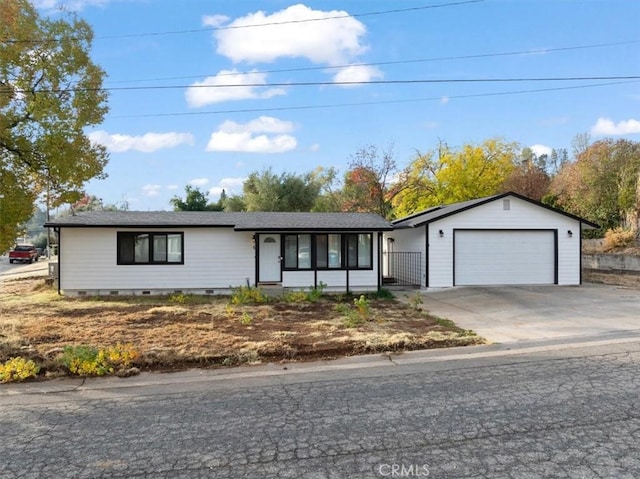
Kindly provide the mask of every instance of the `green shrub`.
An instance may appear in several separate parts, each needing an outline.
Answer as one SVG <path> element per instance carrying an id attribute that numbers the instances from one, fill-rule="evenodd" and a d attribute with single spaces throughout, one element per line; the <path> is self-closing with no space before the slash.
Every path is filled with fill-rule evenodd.
<path id="1" fill-rule="evenodd" d="M 260 303 L 264 303 L 268 302 L 268 298 L 260 288 L 256 288 L 247 286 L 240 286 L 242 287 L 232 288 L 231 303 L 235 305 L 251 304 Z"/>
<path id="2" fill-rule="evenodd" d="M 22 381 L 37 376 L 40 369 L 33 360 L 26 360 L 21 357 L 15 357 L 8 360 L 3 364 L 0 364 L 0 383 Z"/>
<path id="3" fill-rule="evenodd" d="M 316 287 L 312 287 L 308 293 L 307 296 L 307 300 L 310 302 L 316 302 L 322 297 L 324 290 L 327 286 L 324 282 L 320 281 L 320 282 Z"/>
<path id="4" fill-rule="evenodd" d="M 308 293 L 304 291 L 286 291 L 283 295 L 282 299 L 286 302 L 295 303 L 299 303 L 304 302 L 308 300 Z"/>
<path id="5" fill-rule="evenodd" d="M 183 293 L 177 293 L 172 295 L 167 299 L 171 303 L 180 304 L 184 304 L 188 302 L 191 298 L 189 297 L 192 295 L 186 295 Z"/>
<path id="6" fill-rule="evenodd" d="M 82 345 L 76 346 L 66 346 L 63 351 L 62 363 L 71 373 L 83 376 L 100 376 L 108 374 L 112 374 L 117 371 L 125 369 L 131 366 L 132 362 L 140 356 L 139 352 L 131 345 L 123 344 L 118 343 L 105 349 L 98 349 L 91 346 Z"/>
<path id="7" fill-rule="evenodd" d="M 371 309 L 370 302 L 365 295 L 353 299 L 353 306 L 346 303 L 339 303 L 334 306 L 334 310 L 345 317 L 344 322 L 344 326 L 348 328 L 356 327 L 361 325 L 370 319 Z"/>

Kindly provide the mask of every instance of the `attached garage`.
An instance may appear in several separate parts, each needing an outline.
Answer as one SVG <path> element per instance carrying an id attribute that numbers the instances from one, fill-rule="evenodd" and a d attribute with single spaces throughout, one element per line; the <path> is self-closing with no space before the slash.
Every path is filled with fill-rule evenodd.
<path id="1" fill-rule="evenodd" d="M 384 258 L 413 251 L 421 254 L 421 287 L 430 288 L 475 285 L 538 285 L 542 284 L 581 285 L 581 231 L 587 228 L 598 228 L 596 224 L 515 193 L 510 192 L 484 198 L 431 208 L 392 222 L 395 230 L 384 234 Z"/>
<path id="2" fill-rule="evenodd" d="M 557 248 L 555 231 L 547 230 L 454 230 L 454 285 L 557 284 Z"/>

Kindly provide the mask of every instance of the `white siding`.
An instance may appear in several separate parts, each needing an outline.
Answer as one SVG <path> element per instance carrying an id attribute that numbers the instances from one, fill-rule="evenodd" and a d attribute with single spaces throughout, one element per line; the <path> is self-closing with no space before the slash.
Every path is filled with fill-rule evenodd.
<path id="1" fill-rule="evenodd" d="M 429 224 L 429 287 L 453 287 L 453 229 L 558 229 L 558 285 L 575 285 L 580 283 L 580 222 L 515 197 L 510 197 L 510 210 L 504 211 L 502 198 Z M 441 239 L 438 233 L 442 228 L 444 235 Z M 568 234 L 569 229 L 573 234 L 571 239 Z"/>
<path id="2" fill-rule="evenodd" d="M 117 265 L 117 231 L 142 231 L 142 229 L 106 228 L 63 228 L 60 241 L 60 286 L 63 291 L 86 291 L 90 294 L 109 294 L 109 291 L 184 290 L 226 289 L 230 286 L 245 285 L 248 279 L 251 284 L 255 283 L 255 253 L 252 243 L 252 232 L 236 232 L 229 228 L 152 229 L 158 231 L 184 232 L 184 265 Z"/>
<path id="3" fill-rule="evenodd" d="M 300 289 L 306 289 L 314 287 L 314 271 L 283 271 L 282 276 L 282 286 L 287 288 Z"/>
<path id="4" fill-rule="evenodd" d="M 142 294 L 145 290 L 156 294 L 177 291 L 201 293 L 210 292 L 219 293 L 230 288 L 255 283 L 255 255 L 252 232 L 237 232 L 230 228 L 144 229 L 153 232 L 184 232 L 184 265 L 117 265 L 117 231 L 143 232 L 143 229 L 111 228 L 62 228 L 60 244 L 60 289 L 67 294 L 77 294 L 80 290 L 89 295 L 107 295 L 116 290 L 121 294 Z M 373 233 L 373 270 L 349 270 L 349 289 L 355 291 L 376 290 L 378 285 L 378 248 L 377 233 Z M 314 285 L 314 271 L 284 271 L 282 285 L 286 288 L 308 288 Z M 327 290 L 343 292 L 346 288 L 346 270 L 333 271 L 319 270 L 316 279 L 328 285 Z"/>
<path id="5" fill-rule="evenodd" d="M 350 270 L 348 274 L 349 278 L 349 289 L 355 291 L 376 290 L 378 283 L 376 272 L 371 270 Z M 326 291 L 345 291 L 347 284 L 347 274 L 346 270 L 317 270 L 318 285 L 322 282 L 327 286 Z M 284 271 L 282 287 L 296 289 L 306 289 L 313 288 L 314 284 L 314 271 Z"/>

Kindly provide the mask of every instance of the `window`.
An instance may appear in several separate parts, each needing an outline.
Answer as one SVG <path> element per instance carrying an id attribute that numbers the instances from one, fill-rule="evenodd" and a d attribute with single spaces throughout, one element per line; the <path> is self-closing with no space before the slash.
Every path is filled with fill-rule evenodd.
<path id="1" fill-rule="evenodd" d="M 183 233 L 142 233 L 118 232 L 117 237 L 117 264 L 183 264 Z"/>
<path id="2" fill-rule="evenodd" d="M 299 235 L 285 235 L 284 240 L 284 267 L 287 269 L 311 269 L 311 234 L 301 234 Z"/>
<path id="3" fill-rule="evenodd" d="M 372 267 L 372 239 L 371 234 L 348 234 L 346 237 L 347 250 L 348 266 L 351 269 L 368 269 Z"/>
<path id="4" fill-rule="evenodd" d="M 341 235 L 337 234 L 322 234 L 320 235 L 316 235 L 316 267 L 320 269 L 328 268 L 331 269 L 338 269 L 342 267 L 341 240 Z"/>

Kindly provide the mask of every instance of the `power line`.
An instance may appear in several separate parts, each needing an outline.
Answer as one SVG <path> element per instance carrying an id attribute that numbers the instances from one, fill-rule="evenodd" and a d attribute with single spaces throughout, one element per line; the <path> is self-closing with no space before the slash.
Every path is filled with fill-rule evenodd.
<path id="1" fill-rule="evenodd" d="M 640 80 L 640 75 L 617 75 L 615 76 L 535 77 L 505 78 L 432 79 L 379 80 L 357 81 L 325 81 L 254 83 L 242 83 L 215 85 L 157 85 L 149 86 L 105 87 L 76 87 L 60 89 L 49 89 L 43 88 L 34 90 L 5 88 L 0 90 L 3 93 L 51 93 L 74 92 L 107 91 L 126 91 L 159 90 L 198 88 L 237 88 L 256 87 L 260 88 L 277 87 L 329 86 L 391 85 L 400 84 L 430 84 L 453 83 L 502 83 L 525 82 L 572 81 L 617 80 Z"/>
<path id="2" fill-rule="evenodd" d="M 339 19 L 402 13 L 431 9 L 463 5 L 477 3 L 481 3 L 487 0 L 461 0 L 459 1 L 433 5 L 427 5 L 398 9 L 351 14 L 337 15 L 326 17 L 295 20 L 289 20 L 277 22 L 268 22 L 256 24 L 242 25 L 234 25 L 170 31 L 152 32 L 97 36 L 93 38 L 97 40 L 135 38 L 154 36 L 176 35 L 239 29 L 306 23 Z M 6 39 L 1 41 L 7 43 L 48 43 L 61 41 L 55 38 L 38 40 L 30 39 L 12 40 Z"/>
<path id="3" fill-rule="evenodd" d="M 460 0 L 462 1 L 451 2 L 443 4 L 431 5 L 398 9 L 351 14 L 337 15 L 328 17 L 281 21 L 279 22 L 267 22 L 258 24 L 240 25 L 234 25 L 196 29 L 158 32 L 104 36 L 96 37 L 96 39 L 112 39 L 168 35 L 207 32 L 262 27 L 315 22 L 348 18 L 355 18 L 378 15 L 401 13 L 430 9 L 439 8 L 484 2 L 485 0 Z"/>
<path id="4" fill-rule="evenodd" d="M 629 40 L 625 41 L 553 48 L 549 48 L 538 50 L 527 50 L 489 53 L 483 54 L 464 55 L 445 57 L 438 57 L 419 59 L 409 59 L 405 60 L 358 63 L 329 66 L 324 66 L 304 67 L 284 69 L 260 70 L 245 72 L 230 72 L 212 75 L 211 74 L 152 78 L 147 79 L 121 80 L 108 82 L 108 84 L 133 83 L 138 82 L 172 80 L 189 79 L 215 76 L 219 77 L 230 76 L 238 76 L 254 74 L 288 73 L 293 72 L 340 69 L 349 67 L 378 66 L 445 61 L 449 61 L 520 55 L 547 53 L 616 46 L 640 43 L 640 40 Z"/>
<path id="5" fill-rule="evenodd" d="M 220 114 L 251 113 L 265 112 L 306 110 L 351 107 L 381 105 L 433 101 L 441 101 L 443 96 L 436 97 L 417 98 L 400 100 L 390 100 L 363 102 L 341 103 L 318 105 L 302 105 L 286 107 L 257 108 L 247 109 L 232 109 L 212 111 L 164 113 L 148 114 L 118 115 L 110 116 L 112 119 L 187 116 L 215 115 Z M 632 83 L 637 83 L 637 81 L 621 81 L 617 82 L 610 82 L 585 85 L 579 85 L 538 89 L 517 90 L 509 91 L 447 96 L 448 100 L 455 99 L 461 99 L 512 95 L 581 89 Z"/>

